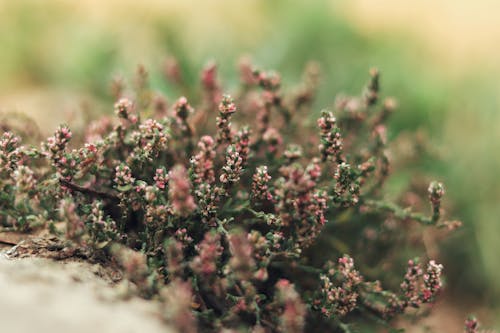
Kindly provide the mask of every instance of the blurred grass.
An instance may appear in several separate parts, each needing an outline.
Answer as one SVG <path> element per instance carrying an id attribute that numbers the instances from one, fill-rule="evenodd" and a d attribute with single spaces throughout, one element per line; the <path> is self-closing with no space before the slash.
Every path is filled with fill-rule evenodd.
<path id="1" fill-rule="evenodd" d="M 364 1 L 275 1 L 253 0 L 242 2 L 223 0 L 206 1 L 112 0 L 104 2 L 95 0 L 74 1 L 0 0 L 0 110 L 18 109 L 31 114 L 47 132 L 67 118 L 66 112 L 80 110 L 85 102 L 94 113 L 110 111 L 111 100 L 108 92 L 110 79 L 118 74 L 130 79 L 137 64 L 142 63 L 150 70 L 153 85 L 174 97 L 178 94 L 161 80 L 161 65 L 165 55 L 174 54 L 179 58 L 189 84 L 196 87 L 199 69 L 211 58 L 218 63 L 224 82 L 231 87 L 237 82 L 236 61 L 241 54 L 250 54 L 258 65 L 282 71 L 285 84 L 297 81 L 305 63 L 312 59 L 321 62 L 323 81 L 317 105 L 323 108 L 339 92 L 357 94 L 366 81 L 368 68 L 375 65 L 381 69 L 383 93 L 397 97 L 400 107 L 392 120 L 391 135 L 407 129 L 425 128 L 432 144 L 440 147 L 443 154 L 441 160 L 424 161 L 416 167 L 446 182 L 450 199 L 455 202 L 455 215 L 464 220 L 465 228 L 442 244 L 452 290 L 459 299 L 464 296 L 477 304 L 494 306 L 500 293 L 500 262 L 497 257 L 500 228 L 500 180 L 497 174 L 500 169 L 500 119 L 498 112 L 500 104 L 499 65 L 500 45 L 493 45 L 500 35 L 500 27 L 494 17 L 500 6 L 489 0 L 472 2 L 441 0 L 420 2 L 411 6 L 394 0 Z"/>

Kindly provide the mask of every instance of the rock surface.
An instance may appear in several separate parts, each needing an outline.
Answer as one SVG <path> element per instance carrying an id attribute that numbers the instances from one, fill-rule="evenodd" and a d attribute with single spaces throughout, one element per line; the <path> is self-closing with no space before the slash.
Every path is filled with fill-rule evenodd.
<path id="1" fill-rule="evenodd" d="M 158 312 L 157 303 L 134 298 L 125 301 L 120 295 L 120 288 L 112 285 L 98 276 L 101 268 L 97 265 L 74 261 L 60 262 L 40 258 L 8 259 L 5 253 L 0 253 L 0 332 L 10 332 L 23 333 L 28 332 L 49 333 L 83 333 L 94 332 L 125 333 L 146 332 L 150 333 L 163 332 L 174 332 L 161 321 Z"/>

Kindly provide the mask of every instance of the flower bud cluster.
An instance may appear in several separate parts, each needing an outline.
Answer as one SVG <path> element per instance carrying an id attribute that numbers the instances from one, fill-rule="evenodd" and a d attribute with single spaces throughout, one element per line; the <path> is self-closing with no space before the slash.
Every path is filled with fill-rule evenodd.
<path id="1" fill-rule="evenodd" d="M 378 69 L 373 67 L 370 71 L 370 75 L 371 77 L 369 82 L 364 92 L 363 97 L 365 102 L 367 106 L 372 106 L 376 104 L 378 100 L 379 96 L 379 80 L 380 74 Z"/>
<path id="2" fill-rule="evenodd" d="M 175 231 L 175 238 L 185 247 L 187 246 L 193 242 L 193 238 L 189 235 L 187 229 L 185 228 L 180 228 Z"/>
<path id="3" fill-rule="evenodd" d="M 267 151 L 272 154 L 276 154 L 279 148 L 282 144 L 283 143 L 283 139 L 280 133 L 276 128 L 270 127 L 263 133 L 262 140 L 266 143 L 267 147 Z"/>
<path id="4" fill-rule="evenodd" d="M 191 194 L 191 184 L 188 177 L 185 167 L 181 165 L 176 165 L 169 173 L 169 190 L 168 192 L 169 198 L 174 214 L 181 216 L 186 216 L 190 214 L 197 208 L 193 197 Z"/>
<path id="5" fill-rule="evenodd" d="M 251 132 L 249 126 L 245 126 L 237 132 L 235 138 L 235 145 L 236 149 L 242 160 L 243 165 L 246 165 L 250 152 L 250 136 Z"/>
<path id="6" fill-rule="evenodd" d="M 72 133 L 67 126 L 59 126 L 54 135 L 48 138 L 45 143 L 44 148 L 46 154 L 53 164 L 56 169 L 62 169 L 67 163 L 65 153 L 67 146 L 69 142 L 72 137 Z"/>
<path id="7" fill-rule="evenodd" d="M 229 237 L 229 246 L 231 254 L 231 258 L 228 263 L 226 269 L 231 271 L 235 275 L 238 280 L 247 280 L 251 279 L 255 270 L 256 263 L 253 258 L 253 246 L 249 241 L 246 234 L 247 233 L 240 232 L 236 233 L 232 233 Z"/>
<path id="8" fill-rule="evenodd" d="M 140 151 L 148 157 L 153 158 L 158 157 L 159 154 L 167 149 L 168 140 L 170 139 L 170 134 L 167 130 L 165 126 L 158 121 L 153 119 L 148 119 L 139 126 L 140 131 L 140 135 L 138 137 L 136 149 L 137 150 L 136 154 L 140 155 Z"/>
<path id="9" fill-rule="evenodd" d="M 320 278 L 322 283 L 321 298 L 317 303 L 321 304 L 321 313 L 328 317 L 343 317 L 355 309 L 357 305 L 359 296 L 358 287 L 362 283 L 362 278 L 357 270 L 354 269 L 354 264 L 353 259 L 346 255 L 342 256 L 335 267 L 330 263 L 325 274 L 321 274 Z"/>
<path id="10" fill-rule="evenodd" d="M 79 163 L 81 168 L 83 172 L 81 173 L 86 173 L 87 169 L 91 167 L 97 163 L 103 161 L 99 161 L 98 147 L 99 146 L 93 143 L 86 143 L 83 148 L 80 148 L 77 152 Z"/>
<path id="11" fill-rule="evenodd" d="M 283 311 L 279 319 L 280 331 L 285 332 L 298 333 L 303 332 L 305 324 L 306 308 L 294 286 L 287 279 L 281 279 L 276 283 L 276 287 L 278 294 L 278 298 L 283 307 Z"/>
<path id="12" fill-rule="evenodd" d="M 157 168 L 155 171 L 155 175 L 153 179 L 155 182 L 156 187 L 161 190 L 165 190 L 168 184 L 169 178 L 165 168 Z"/>
<path id="13" fill-rule="evenodd" d="M 163 66 L 164 71 L 163 72 L 167 80 L 174 84 L 178 84 L 178 85 L 182 84 L 183 80 L 180 65 L 178 61 L 175 57 L 171 56 L 164 60 L 164 68 Z"/>
<path id="14" fill-rule="evenodd" d="M 114 182 L 116 185 L 118 189 L 123 188 L 131 189 L 136 179 L 132 176 L 132 172 L 130 168 L 126 165 L 122 163 L 115 168 L 115 173 Z"/>
<path id="15" fill-rule="evenodd" d="M 239 181 L 241 174 L 243 170 L 243 159 L 241 158 L 239 153 L 234 145 L 230 145 L 227 149 L 226 154 L 226 162 L 222 169 L 222 173 L 219 179 L 221 183 L 222 183 L 226 186 L 228 186 Z"/>
<path id="16" fill-rule="evenodd" d="M 0 174 L 4 175 L 10 175 L 16 170 L 17 166 L 22 157 L 20 143 L 20 138 L 16 136 L 10 132 L 4 132 L 0 140 Z"/>
<path id="17" fill-rule="evenodd" d="M 91 211 L 86 220 L 86 227 L 88 235 L 88 242 L 92 244 L 93 247 L 101 248 L 108 245 L 109 243 L 118 239 L 119 235 L 115 221 L 114 221 L 105 214 L 103 202 L 99 201 L 94 201 L 90 206 Z"/>
<path id="18" fill-rule="evenodd" d="M 256 169 L 256 173 L 253 175 L 252 192 L 252 198 L 257 201 L 272 201 L 273 197 L 269 189 L 269 183 L 272 177 L 268 173 L 268 166 L 261 166 Z"/>
<path id="19" fill-rule="evenodd" d="M 193 297 L 193 293 L 191 285 L 189 282 L 176 279 L 169 284 L 168 286 L 161 290 L 160 295 L 164 304 L 163 309 L 163 315 L 166 321 L 174 326 L 178 332 L 189 333 L 196 333 L 198 330 L 195 318 L 192 312 Z"/>
<path id="20" fill-rule="evenodd" d="M 307 110 L 311 108 L 318 90 L 321 73 L 321 69 L 319 64 L 315 61 L 311 61 L 306 64 L 302 75 L 303 79 L 301 83 L 294 91 L 293 95 L 290 96 L 288 104 L 289 106 L 290 115 L 295 115 L 302 111 Z"/>
<path id="21" fill-rule="evenodd" d="M 223 143 L 231 143 L 233 135 L 231 128 L 231 124 L 230 120 L 232 116 L 236 111 L 236 106 L 232 98 L 228 95 L 224 95 L 219 105 L 219 115 L 216 119 L 217 131 L 217 142 L 219 145 Z"/>
<path id="22" fill-rule="evenodd" d="M 439 219 L 441 215 L 440 208 L 441 210 L 441 200 L 445 193 L 445 190 L 443 184 L 435 181 L 430 183 L 428 190 L 429 197 L 430 203 L 431 201 L 433 215 L 432 216 L 433 221 L 437 222 Z"/>
<path id="23" fill-rule="evenodd" d="M 115 113 L 118 117 L 122 119 L 132 121 L 130 122 L 134 123 L 137 121 L 136 117 L 132 114 L 133 106 L 133 102 L 126 98 L 121 98 L 120 100 L 115 103 L 114 108 Z"/>
<path id="24" fill-rule="evenodd" d="M 336 183 L 334 193 L 334 202 L 346 207 L 355 205 L 359 202 L 360 189 L 360 185 L 358 181 L 358 176 L 356 170 L 352 169 L 350 165 L 344 162 L 338 164 L 334 176 Z"/>
<path id="25" fill-rule="evenodd" d="M 20 165 L 13 173 L 13 178 L 15 182 L 15 185 L 18 191 L 26 193 L 34 191 L 37 184 L 34 174 L 33 170 L 28 166 Z"/>
<path id="26" fill-rule="evenodd" d="M 147 257 L 142 253 L 123 246 L 116 246 L 111 249 L 114 254 L 114 256 L 118 259 L 119 263 L 123 268 L 125 274 L 129 280 L 137 284 L 138 288 L 145 288 L 146 280 L 148 273 Z"/>
<path id="27" fill-rule="evenodd" d="M 423 277 L 425 288 L 423 292 L 423 301 L 428 302 L 432 301 L 437 293 L 439 293 L 442 287 L 441 274 L 442 276 L 443 265 L 437 264 L 434 260 L 430 260 L 428 264 L 426 272 Z"/>
<path id="28" fill-rule="evenodd" d="M 244 56 L 239 59 L 239 60 L 238 64 L 240 76 L 240 80 L 244 87 L 250 87 L 254 86 L 258 84 L 258 80 L 257 75 L 255 75 L 253 67 L 251 60 L 248 56 Z"/>
<path id="29" fill-rule="evenodd" d="M 284 156 L 287 160 L 287 164 L 290 164 L 298 160 L 302 157 L 303 153 L 303 150 L 301 146 L 296 144 L 289 144 L 283 154 Z"/>
<path id="30" fill-rule="evenodd" d="M 254 77 L 258 84 L 263 90 L 261 94 L 261 99 L 259 106 L 258 112 L 256 117 L 259 133 L 263 135 L 269 128 L 269 126 L 273 109 L 282 107 L 282 99 L 280 91 L 281 83 L 281 78 L 279 74 L 273 71 L 267 72 L 256 70 L 254 72 Z"/>
<path id="31" fill-rule="evenodd" d="M 216 155 L 214 139 L 210 136 L 207 135 L 202 137 L 198 143 L 199 152 L 192 157 L 190 161 L 192 178 L 194 184 L 200 184 L 204 182 L 209 184 L 213 184 L 215 180 L 214 160 Z"/>
<path id="32" fill-rule="evenodd" d="M 204 112 L 210 113 L 214 111 L 221 98 L 221 90 L 220 85 L 217 78 L 217 66 L 215 62 L 209 62 L 203 69 L 201 73 L 201 82 L 203 94 L 203 106 L 202 108 Z"/>
<path id="33" fill-rule="evenodd" d="M 478 319 L 474 316 L 470 316 L 465 320 L 464 327 L 464 333 L 496 333 L 496 331 L 494 330 L 490 330 L 480 329 L 480 323 Z"/>
<path id="34" fill-rule="evenodd" d="M 88 125 L 85 131 L 85 140 L 89 143 L 96 143 L 103 140 L 106 135 L 111 132 L 113 128 L 112 119 L 104 115 L 102 118 L 92 121 Z"/>
<path id="35" fill-rule="evenodd" d="M 214 227 L 216 225 L 215 220 L 218 211 L 221 198 L 225 193 L 225 191 L 223 188 L 213 185 L 209 183 L 201 183 L 195 188 L 195 193 L 197 204 L 201 214 L 202 222 Z"/>
<path id="36" fill-rule="evenodd" d="M 341 157 L 343 146 L 342 138 L 339 129 L 336 125 L 336 119 L 330 111 L 323 110 L 321 116 L 317 122 L 319 129 L 320 127 L 321 143 L 319 149 L 321 153 L 323 161 L 332 160 L 337 162 L 341 161 Z"/>
<path id="37" fill-rule="evenodd" d="M 188 138 L 192 136 L 193 131 L 190 125 L 187 120 L 188 116 L 194 112 L 193 108 L 189 104 L 186 97 L 182 97 L 177 100 L 173 107 L 175 121 L 181 132 L 181 135 Z"/>
<path id="38" fill-rule="evenodd" d="M 421 264 L 415 259 L 408 261 L 408 265 L 407 270 L 405 274 L 403 282 L 401 284 L 401 288 L 402 292 L 407 304 L 413 307 L 418 307 L 421 302 L 420 289 L 420 281 L 423 275 L 423 270 Z"/>
<path id="39" fill-rule="evenodd" d="M 439 293 L 442 287 L 441 277 L 443 266 L 437 263 L 433 260 L 429 261 L 425 273 L 418 259 L 408 260 L 408 267 L 405 275 L 404 280 L 401 284 L 401 289 L 403 293 L 403 307 L 410 306 L 419 308 L 423 304 L 432 302 L 437 294 Z"/>
<path id="40" fill-rule="evenodd" d="M 309 167 L 305 170 L 299 165 L 294 164 L 280 168 L 281 177 L 275 182 L 275 188 L 276 210 L 279 215 L 283 225 L 290 229 L 291 234 L 295 235 L 295 241 L 302 246 L 308 246 L 311 242 L 319 233 L 321 229 L 326 222 L 325 214 L 328 207 L 328 197 L 326 192 L 321 190 L 316 190 L 318 176 L 313 167 Z"/>
<path id="41" fill-rule="evenodd" d="M 281 85 L 281 79 L 280 75 L 276 72 L 272 71 L 267 72 L 258 70 L 254 72 L 254 73 L 259 85 L 266 91 L 275 91 L 279 89 Z"/>
<path id="42" fill-rule="evenodd" d="M 217 272 L 219 259 L 222 254 L 224 249 L 221 244 L 220 235 L 212 232 L 206 232 L 203 239 L 196 247 L 198 253 L 191 262 L 191 269 L 195 272 L 201 276 L 205 278 L 209 278 Z"/>
<path id="43" fill-rule="evenodd" d="M 146 191 L 146 195 L 150 201 L 146 206 L 145 210 L 144 223 L 153 226 L 159 226 L 163 225 L 166 220 L 167 220 L 169 215 L 169 211 L 166 206 L 162 204 L 158 204 L 155 196 L 158 194 L 154 192 L 153 187 L 148 187 Z"/>

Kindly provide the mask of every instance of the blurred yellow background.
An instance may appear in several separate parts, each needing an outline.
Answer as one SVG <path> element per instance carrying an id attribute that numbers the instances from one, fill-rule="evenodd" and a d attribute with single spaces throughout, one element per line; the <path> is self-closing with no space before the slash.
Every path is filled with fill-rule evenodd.
<path id="1" fill-rule="evenodd" d="M 400 109 L 393 120 L 393 133 L 422 127 L 443 154 L 441 160 L 418 167 L 446 182 L 450 201 L 455 203 L 455 215 L 464 220 L 464 229 L 443 245 L 443 255 L 448 262 L 448 275 L 455 291 L 464 290 L 464 295 L 456 294 L 456 299 L 467 298 L 475 306 L 490 308 L 493 321 L 500 293 L 500 262 L 498 258 L 500 231 L 500 70 L 500 2 L 496 0 L 423 0 L 416 2 L 389 0 L 310 1 L 220 0 L 203 1 L 145 0 L 72 1 L 68 0 L 0 0 L 0 112 L 20 111 L 31 115 L 46 132 L 51 132 L 57 123 L 71 120 L 69 114 L 76 114 L 90 107 L 94 113 L 110 112 L 109 82 L 116 74 L 130 79 L 138 63 L 145 64 L 150 71 L 152 82 L 162 88 L 160 79 L 162 62 L 169 53 L 178 56 L 192 83 L 196 82 L 198 69 L 211 58 L 218 63 L 224 81 L 230 87 L 235 85 L 237 58 L 243 54 L 250 54 L 260 66 L 282 70 L 285 82 L 297 79 L 305 62 L 312 58 L 322 63 L 324 84 L 319 96 L 319 107 L 333 100 L 333 95 L 342 91 L 355 94 L 364 84 L 368 67 L 377 66 L 382 70 L 383 93 L 398 97 Z"/>

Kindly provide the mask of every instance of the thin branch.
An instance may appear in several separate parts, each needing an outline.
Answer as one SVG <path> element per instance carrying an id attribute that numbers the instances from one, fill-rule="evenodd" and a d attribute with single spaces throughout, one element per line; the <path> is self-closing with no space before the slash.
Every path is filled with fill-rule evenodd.
<path id="1" fill-rule="evenodd" d="M 16 245 L 18 244 L 14 242 L 9 240 L 0 239 L 0 244 L 5 245 Z"/>
<path id="2" fill-rule="evenodd" d="M 107 199 L 116 202 L 120 201 L 119 197 L 115 194 L 107 192 L 104 192 L 81 186 L 71 182 L 64 179 L 59 179 L 60 183 L 64 186 L 69 188 L 75 191 L 95 197 L 103 199 Z"/>
<path id="3" fill-rule="evenodd" d="M 384 201 L 372 200 L 367 200 L 363 203 L 370 207 L 393 213 L 396 217 L 403 220 L 410 219 L 418 222 L 424 225 L 435 225 L 437 224 L 435 220 L 420 213 L 415 213 L 408 209 L 405 209 L 393 203 L 388 202 Z"/>
<path id="4" fill-rule="evenodd" d="M 339 328 L 341 328 L 344 333 L 353 333 L 353 331 L 351 329 L 350 325 L 346 324 L 342 322 L 339 322 L 338 324 Z"/>
<path id="5" fill-rule="evenodd" d="M 274 261 L 269 265 L 278 268 L 285 268 L 294 269 L 302 271 L 306 273 L 317 274 L 319 274 L 323 272 L 321 269 L 306 265 L 301 264 L 294 262 L 293 263 L 278 261 Z"/>

